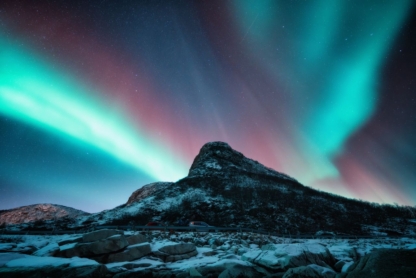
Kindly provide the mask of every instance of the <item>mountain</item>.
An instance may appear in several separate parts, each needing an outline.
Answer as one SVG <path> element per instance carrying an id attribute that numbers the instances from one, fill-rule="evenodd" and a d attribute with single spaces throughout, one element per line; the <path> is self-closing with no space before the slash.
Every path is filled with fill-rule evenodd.
<path id="1" fill-rule="evenodd" d="M 36 204 L 34 205 L 24 206 L 8 210 L 0 210 L 0 226 L 20 224 L 30 223 L 38 221 L 44 221 L 53 220 L 53 221 L 64 218 L 69 218 L 74 219 L 79 217 L 88 215 L 89 213 L 69 207 L 64 206 L 60 205 L 50 204 Z"/>
<path id="2" fill-rule="evenodd" d="M 244 227 L 256 229 L 265 229 L 283 234 L 307 234 L 325 231 L 341 234 L 384 235 L 415 234 L 415 222 L 416 208 L 377 204 L 350 199 L 316 190 L 301 184 L 293 178 L 266 167 L 254 160 L 247 158 L 224 142 L 212 142 L 204 145 L 192 163 L 188 176 L 176 182 L 158 182 L 146 185 L 134 192 L 126 203 L 113 209 L 83 217 L 79 220 L 78 225 L 121 225 L 130 224 L 143 225 L 150 221 L 159 221 L 174 223 L 181 219 L 190 220 L 201 220 L 215 226 L 232 227 Z"/>

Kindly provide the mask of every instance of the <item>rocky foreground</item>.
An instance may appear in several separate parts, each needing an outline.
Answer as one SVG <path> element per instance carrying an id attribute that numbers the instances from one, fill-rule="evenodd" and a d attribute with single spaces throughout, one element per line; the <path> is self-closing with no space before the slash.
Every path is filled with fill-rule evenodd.
<path id="1" fill-rule="evenodd" d="M 0 236 L 0 277 L 7 277 L 221 277 L 395 277 L 412 277 L 416 271 L 416 240 L 407 238 L 397 239 L 319 239 L 297 240 L 247 233 L 198 233 L 194 232 L 178 233 L 158 232 L 128 232 L 106 229 L 83 234 L 58 236 Z"/>

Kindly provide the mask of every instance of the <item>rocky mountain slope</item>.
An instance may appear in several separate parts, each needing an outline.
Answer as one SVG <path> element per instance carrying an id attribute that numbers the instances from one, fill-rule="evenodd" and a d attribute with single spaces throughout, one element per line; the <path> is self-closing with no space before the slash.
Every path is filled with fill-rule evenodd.
<path id="1" fill-rule="evenodd" d="M 325 232 L 355 235 L 416 235 L 416 207 L 403 207 L 365 202 L 346 198 L 316 190 L 301 184 L 293 178 L 266 167 L 257 162 L 246 157 L 223 142 L 212 142 L 204 145 L 192 163 L 188 176 L 176 182 L 158 182 L 146 185 L 135 191 L 125 204 L 112 209 L 89 215 L 79 213 L 76 218 L 66 217 L 45 224 L 44 227 L 63 229 L 82 228 L 99 225 L 144 225 L 150 221 L 160 221 L 172 225 L 180 220 L 201 220 L 218 227 L 239 227 L 266 230 L 283 235 L 313 234 Z M 13 218 L 23 221 L 32 221 L 37 218 L 31 216 L 27 217 L 21 213 Z M 36 228 L 32 225 L 25 228 Z M 13 223 L 19 223 L 16 219 Z"/>
<path id="2" fill-rule="evenodd" d="M 399 207 L 358 201 L 323 192 L 304 186 L 291 177 L 266 167 L 234 150 L 228 144 L 221 142 L 212 142 L 204 145 L 191 166 L 188 176 L 174 183 L 160 182 L 149 184 L 139 189 L 132 194 L 127 203 L 116 208 L 83 218 L 80 225 L 103 224 L 123 225 L 128 224 L 144 225 L 149 221 L 161 221 L 171 224 L 181 219 L 206 221 L 212 225 L 226 227 L 247 227 L 255 229 L 266 229 L 281 234 L 308 234 L 324 231 L 338 233 L 370 235 L 388 235 L 415 234 L 416 227 L 415 222 L 416 209 L 411 207 Z"/>
<path id="3" fill-rule="evenodd" d="M 79 210 L 73 208 L 60 205 L 50 204 L 36 204 L 34 205 L 24 206 L 13 209 L 0 211 L 0 226 L 18 224 L 29 223 L 39 221 L 51 220 L 55 220 L 67 217 L 73 219 L 81 216 L 85 216 L 89 214 L 83 211 Z"/>

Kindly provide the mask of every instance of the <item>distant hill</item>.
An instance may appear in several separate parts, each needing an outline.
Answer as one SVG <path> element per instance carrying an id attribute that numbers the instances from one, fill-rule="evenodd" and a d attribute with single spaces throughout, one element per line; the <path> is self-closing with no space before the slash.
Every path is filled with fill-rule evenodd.
<path id="1" fill-rule="evenodd" d="M 89 213 L 69 207 L 64 206 L 60 205 L 50 204 L 36 204 L 34 205 L 24 206 L 8 210 L 0 210 L 0 226 L 22 224 L 26 223 L 30 223 L 38 221 L 57 220 L 64 218 L 69 218 L 74 219 L 83 216 L 89 215 Z"/>

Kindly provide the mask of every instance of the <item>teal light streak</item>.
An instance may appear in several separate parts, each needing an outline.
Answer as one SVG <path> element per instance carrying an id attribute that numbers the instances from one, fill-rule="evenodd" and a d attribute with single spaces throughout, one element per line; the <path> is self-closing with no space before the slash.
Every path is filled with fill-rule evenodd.
<path id="1" fill-rule="evenodd" d="M 87 143 L 132 166 L 157 180 L 173 181 L 186 176 L 187 170 L 183 163 L 179 162 L 164 148 L 153 143 L 148 139 L 140 131 L 136 130 L 125 120 L 119 115 L 110 114 L 111 109 L 87 97 L 91 91 L 70 79 L 66 73 L 53 70 L 52 66 L 42 60 L 33 53 L 6 40 L 0 34 L 0 113 L 46 130 L 52 133 L 64 135 L 77 141 Z"/>
<path id="2" fill-rule="evenodd" d="M 293 119 L 294 123 L 309 141 L 307 145 L 313 145 L 315 150 L 319 150 L 319 154 L 331 158 L 341 152 L 347 140 L 370 119 L 377 107 L 378 91 L 376 86 L 381 68 L 399 27 L 403 24 L 413 4 L 411 0 L 395 1 L 346 1 L 342 0 L 326 1 L 266 1 L 234 0 L 232 7 L 235 12 L 235 19 L 240 29 L 240 35 L 244 37 L 247 52 L 263 66 L 284 87 L 289 87 L 284 93 L 289 94 L 298 107 L 303 107 L 298 112 L 298 117 Z"/>

